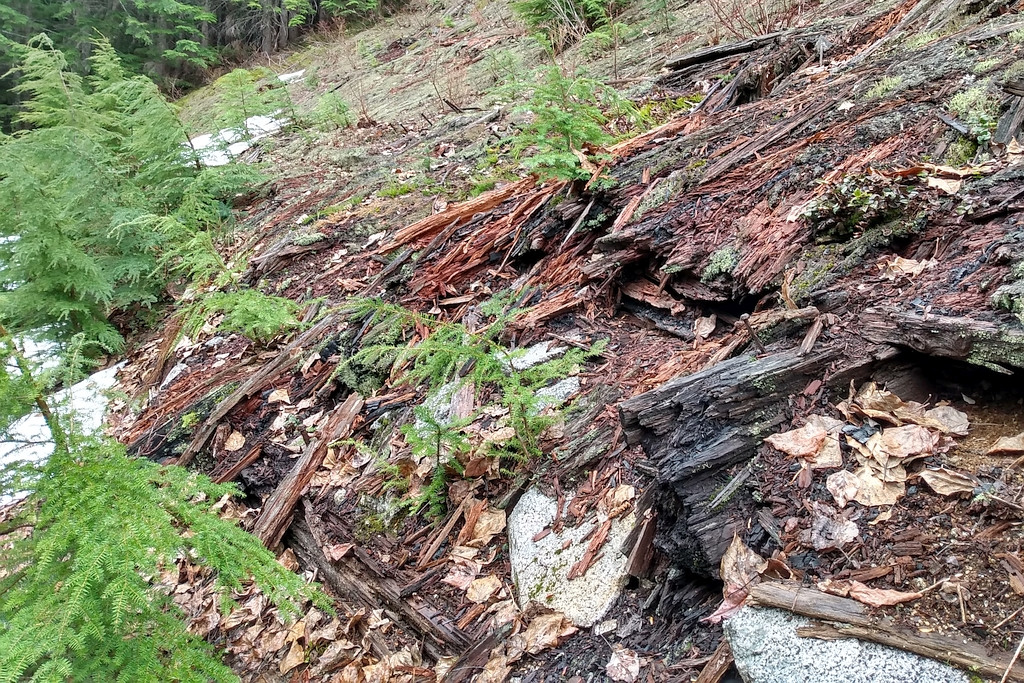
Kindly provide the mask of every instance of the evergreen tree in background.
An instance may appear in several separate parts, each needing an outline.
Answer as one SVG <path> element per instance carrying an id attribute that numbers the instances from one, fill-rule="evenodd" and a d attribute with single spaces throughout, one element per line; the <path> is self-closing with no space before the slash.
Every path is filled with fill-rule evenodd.
<path id="1" fill-rule="evenodd" d="M 168 276 L 168 261 L 196 240 L 208 245 L 210 236 L 199 234 L 217 227 L 231 214 L 224 200 L 257 179 L 251 168 L 231 165 L 211 170 L 201 167 L 174 110 L 148 78 L 128 73 L 108 41 L 95 41 L 88 77 L 78 76 L 48 38 L 42 35 L 28 43 L 21 66 L 22 81 L 15 89 L 24 99 L 17 121 L 24 129 L 0 139 L 0 203 L 9 209 L 0 214 L 0 319 L 16 334 L 39 333 L 62 342 L 82 332 L 90 353 L 117 350 L 122 342 L 119 332 L 107 321 L 112 313 L 155 303 Z"/>
<path id="2" fill-rule="evenodd" d="M 95 37 L 104 35 L 130 71 L 152 77 L 165 91 L 179 92 L 204 82 L 207 68 L 225 61 L 238 61 L 258 51 L 269 54 L 294 42 L 305 30 L 338 18 L 359 21 L 372 20 L 400 6 L 404 0 L 392 0 L 388 7 L 375 0 L 158 0 L 121 0 L 113 3 L 94 0 L 5 0 L 0 3 L 0 74 L 22 61 L 26 44 L 41 32 L 49 35 L 56 50 L 62 53 L 73 71 L 87 74 Z M 10 131 L 19 101 L 18 94 L 12 89 L 15 79 L 0 77 L 0 130 Z"/>

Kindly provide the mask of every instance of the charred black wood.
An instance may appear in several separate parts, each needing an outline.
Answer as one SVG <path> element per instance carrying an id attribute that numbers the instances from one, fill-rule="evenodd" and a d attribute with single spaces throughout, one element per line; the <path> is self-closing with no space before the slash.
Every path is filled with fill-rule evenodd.
<path id="1" fill-rule="evenodd" d="M 1024 369 L 1024 331 L 1018 326 L 1014 329 L 996 323 L 963 317 L 954 317 L 930 314 L 922 315 L 886 307 L 868 308 L 860 316 L 860 334 L 869 341 L 908 348 L 927 355 L 964 361 L 1005 374 L 1013 373 L 1011 369 Z"/>

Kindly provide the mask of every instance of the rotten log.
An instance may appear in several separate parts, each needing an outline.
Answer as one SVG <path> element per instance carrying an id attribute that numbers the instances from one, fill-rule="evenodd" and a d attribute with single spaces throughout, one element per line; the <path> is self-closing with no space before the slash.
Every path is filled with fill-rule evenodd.
<path id="1" fill-rule="evenodd" d="M 620 416 L 628 442 L 632 445 L 641 444 L 660 472 L 662 482 L 676 482 L 697 471 L 734 464 L 751 455 L 761 436 L 783 423 L 785 416 L 782 409 L 787 397 L 802 390 L 811 380 L 821 377 L 838 354 L 834 349 L 825 349 L 803 356 L 793 349 L 757 359 L 744 355 L 729 359 L 709 369 L 675 379 L 657 388 L 624 401 L 620 406 Z"/>
<path id="2" fill-rule="evenodd" d="M 329 444 L 348 435 L 363 406 L 363 398 L 354 392 L 330 416 L 325 426 L 310 442 L 300 458 L 263 505 L 262 511 L 253 532 L 267 547 L 272 548 L 277 545 L 292 519 L 294 508 L 302 493 L 325 458 Z"/>
<path id="3" fill-rule="evenodd" d="M 801 356 L 796 349 L 755 359 L 745 354 L 722 362 L 710 368 L 674 380 L 620 404 L 620 418 L 629 445 L 641 444 L 658 472 L 656 481 L 659 489 L 657 546 L 673 560 L 690 570 L 713 577 L 734 533 L 746 534 L 748 515 L 744 508 L 744 496 L 737 495 L 728 505 L 712 504 L 717 490 L 730 479 L 725 469 L 751 458 L 763 437 L 786 422 L 788 397 L 803 390 L 812 381 L 824 376 L 839 352 L 826 348 Z"/>
<path id="4" fill-rule="evenodd" d="M 185 450 L 177 459 L 174 464 L 185 466 L 191 462 L 217 428 L 219 423 L 235 406 L 275 380 L 293 364 L 298 356 L 315 343 L 325 333 L 338 322 L 338 313 L 333 313 L 299 336 L 284 348 L 277 357 L 251 376 L 226 398 L 219 405 L 197 429 L 194 437 Z"/>
<path id="5" fill-rule="evenodd" d="M 401 595 L 402 587 L 393 579 L 375 573 L 361 560 L 358 553 L 353 553 L 333 562 L 326 558 L 308 523 L 300 518 L 290 528 L 285 540 L 301 562 L 308 568 L 315 568 L 321 581 L 345 600 L 368 610 L 384 608 L 396 626 L 423 643 L 424 651 L 434 659 L 459 653 L 471 644 L 471 639 L 456 627 L 425 616 L 423 607 L 418 609 L 416 595 L 405 599 Z M 307 504 L 306 517 L 311 512 Z"/>
<path id="6" fill-rule="evenodd" d="M 684 68 L 750 52 L 766 46 L 774 42 L 781 37 L 795 32 L 792 30 L 784 30 L 770 33 L 744 40 L 722 45 L 716 45 L 704 48 L 679 56 L 670 58 L 665 61 L 664 67 L 670 70 L 680 70 Z"/>
<path id="7" fill-rule="evenodd" d="M 1008 145 L 1011 141 L 1019 136 L 1024 126 L 1024 82 L 1015 81 L 1016 87 L 1012 90 L 1007 90 L 1014 95 L 1009 98 L 1010 103 L 1005 114 L 1000 118 L 992 138 L 993 144 Z M 1007 84 L 1004 89 L 1008 88 L 1011 84 Z"/>
<path id="8" fill-rule="evenodd" d="M 995 323 L 968 318 L 906 312 L 887 307 L 865 308 L 859 319 L 859 331 L 864 338 L 871 342 L 907 348 L 929 355 L 963 361 L 990 369 L 1003 374 L 1013 374 L 1009 368 L 1024 369 L 1024 331 Z"/>
<path id="9" fill-rule="evenodd" d="M 900 649 L 933 659 L 944 661 L 969 671 L 995 678 L 1001 677 L 1011 665 L 1010 656 L 1000 657 L 990 656 L 981 645 L 966 641 L 962 638 L 952 638 L 932 633 L 922 633 L 890 625 L 879 619 L 873 618 L 867 606 L 854 600 L 824 593 L 804 586 L 798 582 L 781 582 L 773 581 L 751 586 L 747 604 L 782 609 L 798 615 L 830 623 L 800 628 L 797 632 L 800 636 L 830 639 L 851 637 Z M 1008 680 L 1024 681 L 1024 665 L 1014 665 L 1009 674 Z"/>

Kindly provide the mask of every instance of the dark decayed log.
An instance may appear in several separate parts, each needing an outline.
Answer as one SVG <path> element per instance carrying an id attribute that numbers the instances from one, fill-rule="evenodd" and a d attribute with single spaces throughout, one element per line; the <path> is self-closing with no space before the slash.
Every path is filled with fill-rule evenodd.
<path id="1" fill-rule="evenodd" d="M 782 406 L 788 396 L 803 390 L 811 381 L 822 376 L 831 361 L 838 357 L 838 351 L 826 348 L 803 356 L 791 350 L 759 358 L 743 355 L 732 358 L 700 372 L 677 378 L 657 388 L 620 403 L 620 416 L 629 444 L 642 444 L 648 456 L 659 469 L 659 478 L 663 483 L 680 482 L 687 476 L 710 468 L 728 466 L 749 457 L 761 438 L 786 420 Z"/>
<path id="2" fill-rule="evenodd" d="M 318 578 L 345 601 L 370 610 L 384 608 L 387 616 L 402 630 L 422 643 L 426 654 L 434 659 L 463 652 L 472 642 L 469 636 L 443 616 L 438 614 L 416 596 L 402 597 L 402 587 L 393 579 L 382 574 L 364 560 L 365 553 L 356 546 L 347 556 L 333 562 L 324 555 L 321 545 L 307 522 L 300 518 L 291 527 L 285 540 L 304 566 L 316 569 Z"/>
<path id="3" fill-rule="evenodd" d="M 962 317 L 953 317 L 930 314 L 924 315 L 882 307 L 866 309 L 859 318 L 859 333 L 868 341 L 908 348 L 928 355 L 964 361 L 1005 374 L 1011 373 L 1010 368 L 1024 368 L 1024 330 L 1010 328 L 994 323 Z"/>
<path id="4" fill-rule="evenodd" d="M 672 70 L 678 70 L 691 66 L 750 52 L 766 46 L 776 41 L 781 37 L 794 33 L 790 30 L 772 32 L 771 33 L 736 42 L 720 45 L 715 45 L 665 60 L 665 68 Z"/>
<path id="5" fill-rule="evenodd" d="M 809 383 L 824 376 L 840 353 L 827 347 L 801 356 L 798 348 L 760 358 L 744 355 L 729 359 L 702 371 L 678 378 L 620 404 L 620 417 L 629 444 L 641 444 L 658 471 L 657 482 L 660 491 L 657 546 L 678 564 L 692 571 L 716 577 L 718 564 L 735 532 L 745 533 L 748 518 L 739 495 L 727 505 L 713 499 L 723 483 L 724 469 L 752 457 L 764 436 L 773 432 L 788 419 L 787 398 L 804 390 Z"/>

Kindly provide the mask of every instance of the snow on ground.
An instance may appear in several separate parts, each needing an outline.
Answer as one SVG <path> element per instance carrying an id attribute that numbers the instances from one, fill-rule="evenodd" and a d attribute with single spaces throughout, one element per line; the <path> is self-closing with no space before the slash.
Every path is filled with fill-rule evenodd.
<path id="1" fill-rule="evenodd" d="M 71 416 L 77 429 L 85 433 L 96 433 L 101 429 L 108 400 L 105 393 L 117 383 L 116 374 L 124 363 L 122 362 L 94 374 L 70 387 L 57 392 L 47 399 L 49 403 L 64 414 Z M 42 416 L 37 410 L 17 421 L 11 428 L 9 440 L 0 441 L 0 470 L 15 463 L 41 463 L 53 452 L 53 446 L 48 429 Z M 25 494 L 0 495 L 0 505 L 7 505 Z"/>
<path id="2" fill-rule="evenodd" d="M 278 75 L 279 80 L 287 84 L 294 82 L 300 79 L 304 76 L 306 70 L 304 69 L 298 71 L 285 74 Z"/>
<path id="3" fill-rule="evenodd" d="M 198 154 L 202 163 L 207 166 L 219 166 L 226 165 L 234 158 L 248 150 L 257 140 L 278 133 L 288 122 L 288 118 L 278 117 L 281 112 L 276 112 L 269 116 L 257 115 L 244 120 L 246 133 L 236 129 L 224 129 L 215 134 L 203 134 L 191 139 L 191 144 Z"/>

